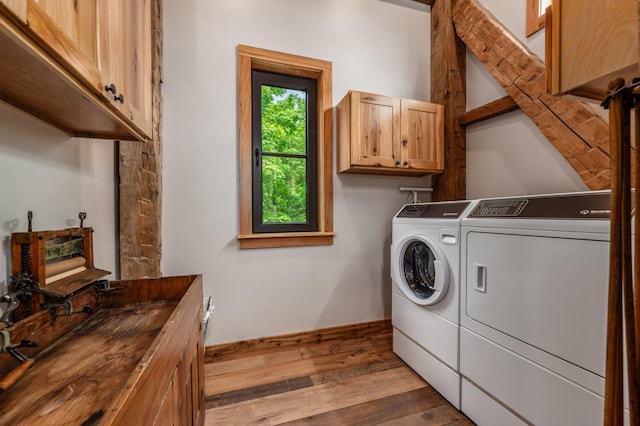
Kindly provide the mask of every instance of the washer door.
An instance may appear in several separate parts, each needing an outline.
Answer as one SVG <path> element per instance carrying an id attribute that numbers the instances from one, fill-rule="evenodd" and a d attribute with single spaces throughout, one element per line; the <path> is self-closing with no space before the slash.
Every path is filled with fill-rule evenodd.
<path id="1" fill-rule="evenodd" d="M 435 242 L 423 236 L 411 236 L 405 238 L 395 245 L 392 251 L 392 278 L 395 283 L 407 297 L 415 303 L 422 305 L 431 305 L 439 302 L 446 294 L 449 284 L 449 267 L 443 252 Z"/>

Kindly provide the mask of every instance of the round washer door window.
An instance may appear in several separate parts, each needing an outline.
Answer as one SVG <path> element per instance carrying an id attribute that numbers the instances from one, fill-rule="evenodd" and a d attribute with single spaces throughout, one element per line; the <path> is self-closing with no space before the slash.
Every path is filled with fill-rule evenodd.
<path id="1" fill-rule="evenodd" d="M 401 246 L 399 275 L 402 281 L 401 289 L 406 296 L 416 303 L 423 305 L 428 305 L 436 303 L 444 297 L 447 291 L 449 279 L 448 274 L 448 266 L 441 249 L 430 241 L 422 238 L 415 237 L 407 239 Z"/>

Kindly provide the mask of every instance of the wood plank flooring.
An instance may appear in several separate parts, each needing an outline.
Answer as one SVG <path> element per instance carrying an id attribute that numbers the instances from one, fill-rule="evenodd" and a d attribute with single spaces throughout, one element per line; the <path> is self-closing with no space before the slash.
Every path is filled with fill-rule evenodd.
<path id="1" fill-rule="evenodd" d="M 392 352 L 392 334 L 389 320 L 349 328 L 339 327 L 302 336 L 295 335 L 207 348 L 205 360 L 206 425 L 335 425 L 440 425 L 459 426 L 474 425 L 471 421 L 453 407 Z"/>

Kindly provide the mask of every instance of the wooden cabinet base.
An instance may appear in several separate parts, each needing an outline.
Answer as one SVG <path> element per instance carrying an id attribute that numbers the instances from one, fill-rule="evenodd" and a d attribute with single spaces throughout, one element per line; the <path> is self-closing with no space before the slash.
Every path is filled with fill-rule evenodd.
<path id="1" fill-rule="evenodd" d="M 7 328 L 14 343 L 27 338 L 39 344 L 39 348 L 21 348 L 26 355 L 34 359 L 34 365 L 20 381 L 0 395 L 0 424 L 24 425 L 41 424 L 98 424 L 105 425 L 204 424 L 204 347 L 202 327 L 202 276 L 183 276 L 166 278 L 111 282 L 111 292 L 89 290 L 78 304 L 84 303 L 97 309 L 92 315 L 76 314 L 60 317 L 52 325 L 47 311 L 42 311 Z M 0 375 L 4 376 L 19 364 L 7 354 L 0 354 Z"/>

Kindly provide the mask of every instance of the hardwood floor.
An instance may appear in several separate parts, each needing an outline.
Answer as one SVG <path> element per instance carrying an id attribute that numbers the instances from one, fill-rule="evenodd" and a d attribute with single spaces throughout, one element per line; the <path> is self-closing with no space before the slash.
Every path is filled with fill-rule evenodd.
<path id="1" fill-rule="evenodd" d="M 207 348 L 205 362 L 206 425 L 248 425 L 257 424 L 280 425 L 445 425 L 455 426 L 474 425 L 471 421 L 455 409 L 392 352 L 392 336 L 389 320 L 349 328 L 338 327 L 304 335 L 293 335 Z"/>

